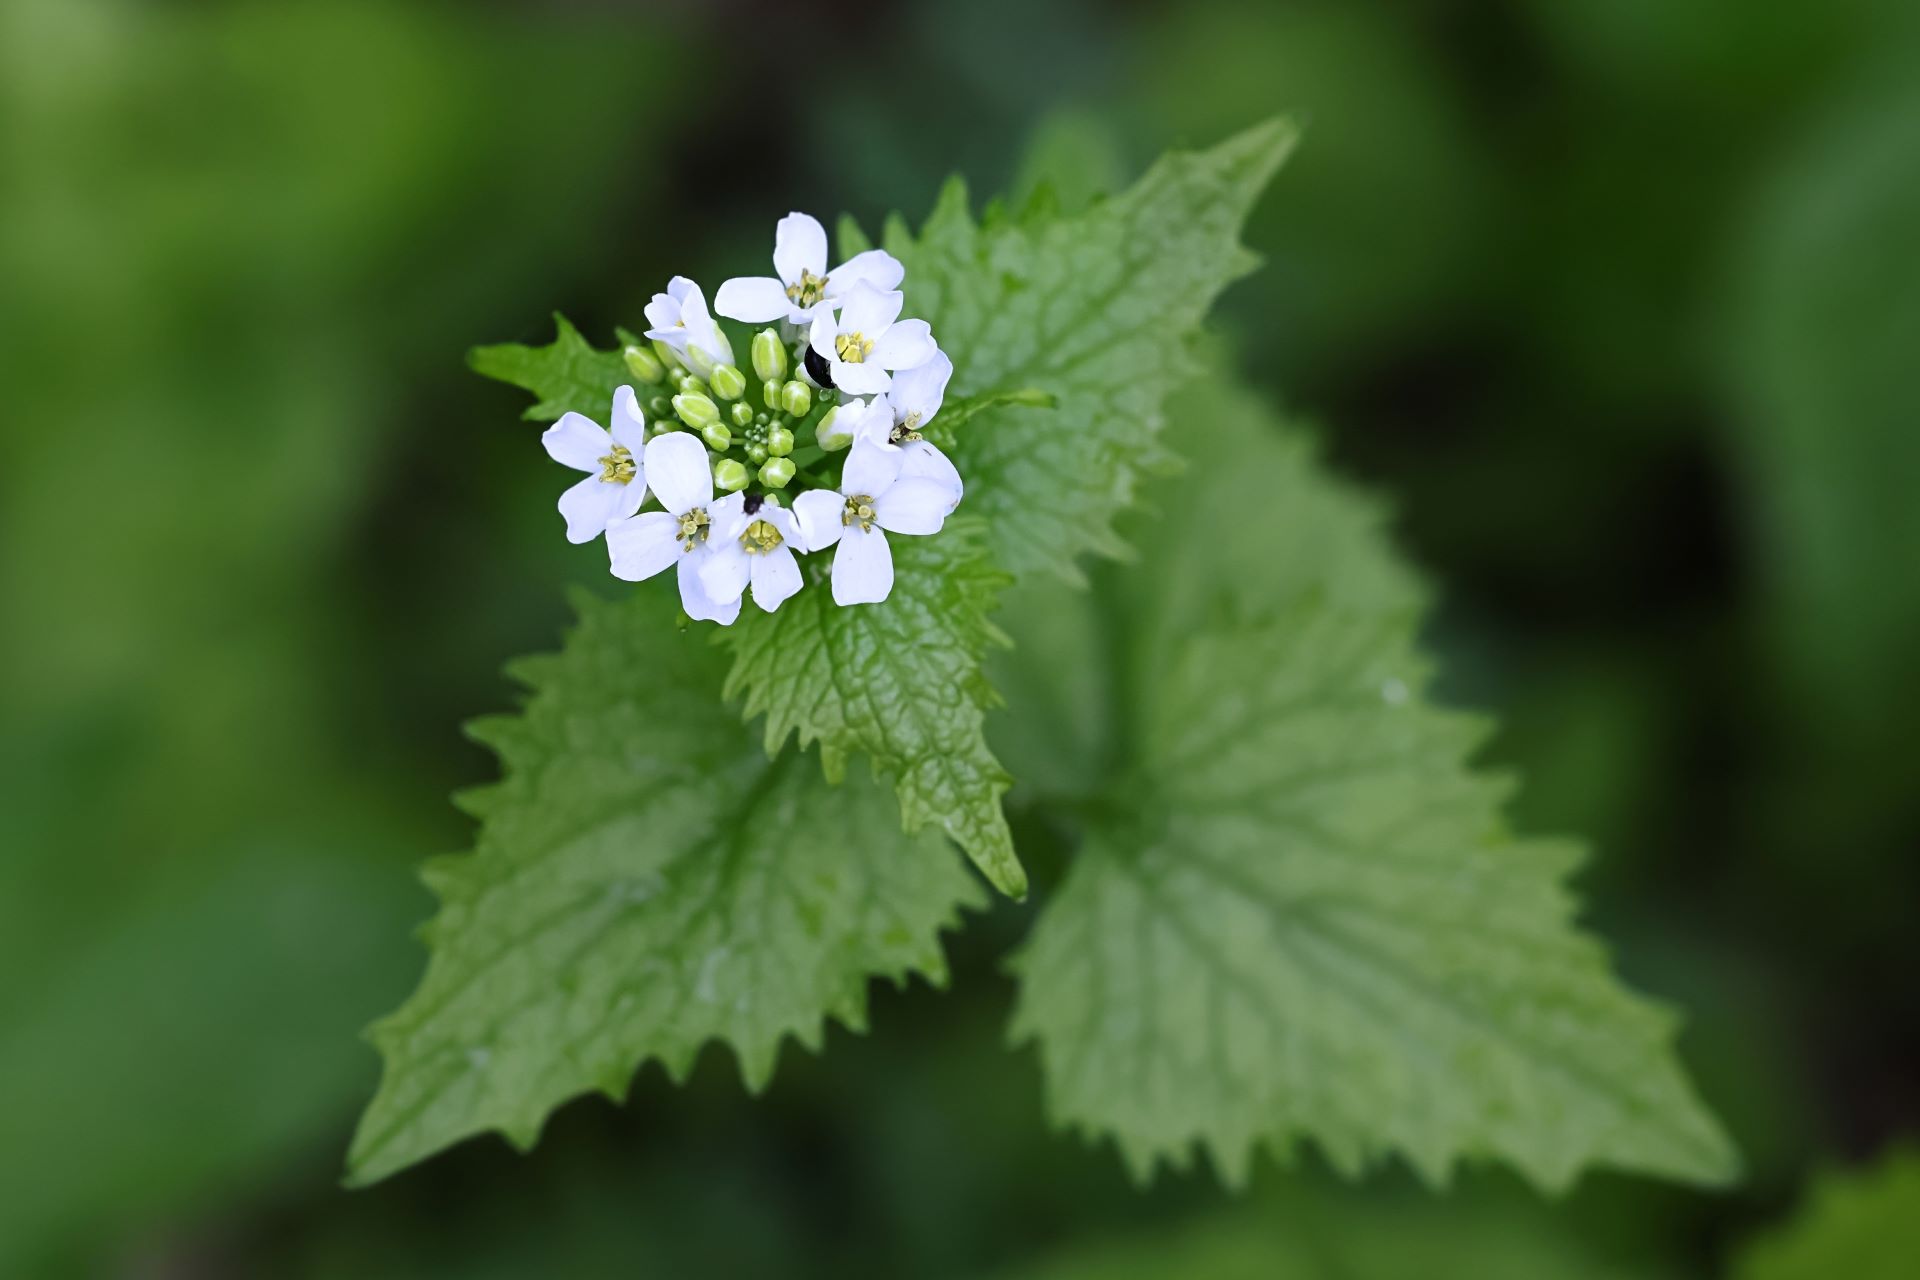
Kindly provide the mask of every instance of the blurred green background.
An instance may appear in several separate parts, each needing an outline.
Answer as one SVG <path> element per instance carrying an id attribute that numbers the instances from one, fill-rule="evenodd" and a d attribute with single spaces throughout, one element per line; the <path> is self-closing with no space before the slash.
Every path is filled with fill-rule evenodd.
<path id="1" fill-rule="evenodd" d="M 0 1275 L 1708 1276 L 1797 1200 L 1810 1170 L 1859 1161 L 1920 1130 L 1920 757 L 1909 728 L 1920 694 L 1920 164 L 1920 11 L 1905 1 L 1547 0 L 1352 2 L 929 0 L 874 6 L 5 0 L 0 6 L 0 1243 Z M 482 340 L 545 340 L 554 307 L 602 340 L 675 270 L 717 280 L 764 264 L 773 219 L 790 208 L 920 217 L 951 170 L 984 195 L 1049 175 L 1088 188 L 1283 109 L 1303 114 L 1308 137 L 1248 231 L 1267 268 L 1229 293 L 1219 319 L 1247 376 L 1323 432 L 1333 464 L 1395 502 L 1401 546 L 1436 579 L 1447 696 L 1505 716 L 1488 762 L 1525 771 L 1519 823 L 1591 838 L 1590 912 L 1631 980 L 1690 1011 L 1682 1050 L 1750 1161 L 1741 1190 L 1709 1196 L 1598 1174 L 1555 1204 L 1486 1169 L 1436 1199 L 1398 1170 L 1347 1189 L 1314 1164 L 1260 1171 L 1249 1199 L 1231 1202 L 1206 1173 L 1132 1191 L 1112 1154 L 1044 1131 L 1035 1060 L 1000 1047 L 1010 991 L 996 964 L 1029 910 L 1003 902 L 955 942 L 955 990 L 881 994 L 869 1038 L 833 1033 L 824 1059 L 789 1050 L 768 1096 L 748 1100 L 718 1048 L 682 1091 L 648 1067 L 624 1111 L 596 1099 L 568 1106 L 530 1158 L 485 1139 L 365 1193 L 337 1189 L 340 1154 L 378 1065 L 356 1032 L 410 989 L 424 959 L 408 930 L 430 910 L 412 865 L 467 838 L 445 795 L 492 772 L 457 724 L 510 703 L 501 661 L 555 642 L 569 580 L 609 589 L 600 552 L 559 537 L 557 483 L 513 392 L 467 374 L 461 353 Z M 1023 852 L 1058 863 L 1044 824 L 1020 823 Z"/>

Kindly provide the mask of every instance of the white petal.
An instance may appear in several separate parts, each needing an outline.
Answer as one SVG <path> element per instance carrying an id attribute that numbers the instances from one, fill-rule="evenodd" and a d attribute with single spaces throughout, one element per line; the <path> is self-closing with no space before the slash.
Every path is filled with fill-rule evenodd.
<path id="1" fill-rule="evenodd" d="M 625 447 L 634 455 L 637 467 L 640 463 L 646 437 L 644 413 L 631 386 L 623 385 L 615 391 L 610 422 L 610 434 L 613 440 Z"/>
<path id="2" fill-rule="evenodd" d="M 703 563 L 699 569 L 700 583 L 705 593 L 713 599 L 721 602 L 737 600 L 750 581 L 753 561 L 761 557 L 748 556 L 735 537 L 725 542 L 710 537 L 708 554 L 698 557 Z"/>
<path id="3" fill-rule="evenodd" d="M 948 514 L 957 507 L 964 494 L 964 484 L 955 466 L 947 456 L 930 442 L 922 440 L 902 446 L 904 457 L 899 476 L 900 482 L 912 478 L 926 479 L 941 485 L 950 495 Z"/>
<path id="4" fill-rule="evenodd" d="M 889 389 L 891 382 L 890 374 L 879 364 L 871 360 L 858 364 L 850 364 L 834 359 L 829 359 L 831 376 L 837 389 L 856 395 L 869 395 L 883 393 Z"/>
<path id="5" fill-rule="evenodd" d="M 896 421 L 903 421 L 913 414 L 919 414 L 913 425 L 917 428 L 924 426 L 937 415 L 953 372 L 953 364 L 949 356 L 936 349 L 928 360 L 895 375 L 889 397 Z M 898 324 L 894 330 L 906 327 Z"/>
<path id="6" fill-rule="evenodd" d="M 791 551 L 784 545 L 768 553 L 751 558 L 751 579 L 753 599 L 757 606 L 768 612 L 774 611 L 782 603 L 800 590 L 803 580 L 797 561 Z"/>
<path id="7" fill-rule="evenodd" d="M 713 598 L 704 587 L 702 575 L 706 559 L 713 553 L 709 550 L 704 549 L 681 557 L 678 578 L 682 606 L 690 618 L 730 625 L 737 618 L 740 611 L 740 600 L 737 595 L 733 600 L 724 602 Z"/>
<path id="8" fill-rule="evenodd" d="M 842 296 L 838 331 L 845 333 L 860 333 L 870 340 L 876 340 L 898 317 L 904 303 L 904 296 L 898 291 L 880 291 L 862 282 Z"/>
<path id="9" fill-rule="evenodd" d="M 710 522 L 710 540 L 738 539 L 750 521 L 744 511 L 745 493 L 734 493 L 723 496 L 708 507 Z"/>
<path id="10" fill-rule="evenodd" d="M 928 362 L 939 351 L 932 338 L 930 328 L 925 321 L 909 319 L 890 325 L 876 341 L 874 350 L 867 358 L 868 362 L 889 369 L 910 369 Z"/>
<path id="11" fill-rule="evenodd" d="M 884 602 L 890 592 L 894 577 L 891 553 L 885 534 L 878 529 L 862 532 L 857 525 L 849 529 L 836 553 L 831 575 L 832 593 L 836 604 L 843 605 Z"/>
<path id="12" fill-rule="evenodd" d="M 782 507 L 776 498 L 769 495 L 764 501 L 758 512 L 758 518 L 768 521 L 779 531 L 784 541 L 788 543 L 797 544 L 796 549 L 804 551 L 806 547 L 793 512 Z"/>
<path id="13" fill-rule="evenodd" d="M 836 318 L 831 310 L 822 308 L 816 310 L 810 325 L 809 338 L 811 348 L 824 359 L 832 362 L 837 360 L 834 340 L 838 332 Z"/>
<path id="14" fill-rule="evenodd" d="M 676 327 L 680 319 L 680 308 L 676 299 L 665 293 L 655 293 L 644 309 L 644 313 L 650 325 L 649 336 L 655 336 L 654 330 L 670 330 Z"/>
<path id="15" fill-rule="evenodd" d="M 842 518 L 846 506 L 842 494 L 829 490 L 811 490 L 796 496 L 793 514 L 798 526 L 799 536 L 798 540 L 806 551 L 819 551 L 834 544 L 843 534 Z"/>
<path id="16" fill-rule="evenodd" d="M 776 228 L 776 245 L 773 258 L 778 276 L 787 283 L 799 283 L 803 271 L 819 276 L 827 275 L 827 235 L 821 223 L 805 213 L 792 212 L 780 220 Z"/>
<path id="17" fill-rule="evenodd" d="M 881 527 L 890 531 L 905 534 L 923 535 L 937 532 L 954 505 L 954 495 L 947 486 L 926 478 L 902 478 L 887 489 L 883 500 L 876 500 L 876 518 Z"/>
<path id="18" fill-rule="evenodd" d="M 568 541 L 576 544 L 585 543 L 600 535 L 617 515 L 628 486 L 602 481 L 597 474 L 580 481 L 567 489 L 559 500 L 558 507 L 566 521 Z"/>
<path id="19" fill-rule="evenodd" d="M 856 440 L 846 460 L 841 487 L 843 494 L 864 495 L 876 499 L 886 492 L 899 475 L 903 460 L 900 450 L 883 448 L 866 441 Z"/>
<path id="20" fill-rule="evenodd" d="M 609 452 L 610 437 L 608 432 L 583 415 L 576 412 L 567 412 L 541 436 L 542 443 L 553 460 L 576 470 L 597 473 L 603 469 L 599 459 Z"/>
<path id="21" fill-rule="evenodd" d="M 650 578 L 682 557 L 678 540 L 679 522 L 674 516 L 664 512 L 650 512 L 611 523 L 606 532 L 613 576 L 636 582 Z"/>
<path id="22" fill-rule="evenodd" d="M 904 276 L 904 266 L 891 255 L 882 250 L 874 249 L 858 254 L 831 272 L 828 277 L 827 298 L 836 299 L 846 295 L 855 285 L 863 282 L 880 291 L 888 291 L 898 288 Z"/>
<path id="23" fill-rule="evenodd" d="M 690 298 L 698 305 L 698 315 L 705 316 L 704 296 L 698 284 L 689 278 L 675 275 L 670 281 L 667 290 L 667 295 L 680 309 L 679 315 L 683 319 L 690 319 L 694 313 L 688 310 Z"/>
<path id="24" fill-rule="evenodd" d="M 762 323 L 787 318 L 790 308 L 790 301 L 781 282 L 773 277 L 743 277 L 726 280 L 720 287 L 714 301 L 714 309 L 722 316 L 748 323 Z"/>
<path id="25" fill-rule="evenodd" d="M 676 516 L 698 507 L 706 507 L 713 499 L 710 464 L 707 450 L 700 438 L 686 432 L 670 432 L 647 442 L 644 460 L 649 484 L 668 513 Z"/>

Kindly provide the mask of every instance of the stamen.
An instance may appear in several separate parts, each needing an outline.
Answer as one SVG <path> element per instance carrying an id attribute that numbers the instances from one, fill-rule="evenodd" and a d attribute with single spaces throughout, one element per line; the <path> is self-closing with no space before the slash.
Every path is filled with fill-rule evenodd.
<path id="1" fill-rule="evenodd" d="M 782 536 L 776 526 L 766 520 L 755 520 L 749 524 L 739 540 L 742 548 L 749 555 L 766 554 L 777 548 L 782 543 Z"/>
<path id="2" fill-rule="evenodd" d="M 679 536 L 684 552 L 691 553 L 697 545 L 703 544 L 708 539 L 710 520 L 704 508 L 693 508 L 679 517 Z"/>
<path id="3" fill-rule="evenodd" d="M 803 270 L 800 281 L 786 287 L 786 294 L 795 305 L 802 307 L 811 307 L 817 304 L 823 299 L 828 277 L 815 275 L 808 271 Z"/>
<path id="4" fill-rule="evenodd" d="M 601 481 L 609 483 L 628 484 L 634 479 L 637 473 L 637 466 L 630 451 L 624 446 L 618 443 L 614 443 L 609 454 L 597 459 L 604 466 L 600 477 Z"/>
<path id="5" fill-rule="evenodd" d="M 875 518 L 875 511 L 872 498 L 867 495 L 847 495 L 842 519 L 843 527 L 851 527 L 857 524 L 863 532 L 870 532 Z"/>
<path id="6" fill-rule="evenodd" d="M 866 357 L 871 354 L 874 348 L 874 342 L 864 338 L 863 334 L 857 331 L 849 334 L 844 333 L 837 336 L 835 340 L 835 347 L 841 361 L 847 363 L 863 363 Z"/>

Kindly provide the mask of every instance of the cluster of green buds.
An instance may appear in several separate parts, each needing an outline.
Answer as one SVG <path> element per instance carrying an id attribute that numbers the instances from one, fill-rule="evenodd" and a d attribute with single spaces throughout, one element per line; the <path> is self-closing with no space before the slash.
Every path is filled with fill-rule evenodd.
<path id="1" fill-rule="evenodd" d="M 757 331 L 751 342 L 751 366 L 758 393 L 745 372 L 731 364 L 711 364 L 704 375 L 682 364 L 658 339 L 650 346 L 631 343 L 622 352 L 628 370 L 646 389 L 643 393 L 651 436 L 683 428 L 696 432 L 716 456 L 712 468 L 715 487 L 723 492 L 756 491 L 770 494 L 788 488 L 802 467 L 817 461 L 827 451 L 817 445 L 796 452 L 796 444 L 831 414 L 834 406 L 819 402 L 807 382 L 786 376 L 797 364 L 777 329 L 771 327 Z"/>

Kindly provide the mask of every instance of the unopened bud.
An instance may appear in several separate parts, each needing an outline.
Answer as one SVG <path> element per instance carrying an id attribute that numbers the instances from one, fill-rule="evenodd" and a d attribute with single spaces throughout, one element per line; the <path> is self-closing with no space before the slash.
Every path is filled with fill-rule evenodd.
<path id="1" fill-rule="evenodd" d="M 737 401 L 744 395 L 747 384 L 744 375 L 735 367 L 729 364 L 716 366 L 711 377 L 712 391 L 724 401 Z"/>
<path id="2" fill-rule="evenodd" d="M 780 406 L 786 413 L 795 418 L 804 417 L 812 408 L 812 397 L 810 389 L 803 383 L 796 380 L 787 382 L 781 391 Z"/>
<path id="3" fill-rule="evenodd" d="M 660 383 L 665 375 L 665 368 L 655 354 L 644 346 L 633 344 L 625 347 L 622 354 L 624 362 L 631 373 L 642 382 L 652 384 Z"/>
<path id="4" fill-rule="evenodd" d="M 848 448 L 852 442 L 853 438 L 851 431 L 837 422 L 840 411 L 840 406 L 835 406 L 820 420 L 815 429 L 816 441 L 821 448 L 828 452 L 834 452 Z"/>
<path id="5" fill-rule="evenodd" d="M 703 378 L 710 378 L 716 367 L 721 362 L 703 349 L 690 343 L 688 347 L 685 363 L 694 373 Z"/>
<path id="6" fill-rule="evenodd" d="M 670 373 L 680 370 L 682 366 L 677 354 L 664 340 L 654 339 L 650 344 L 656 357 L 662 364 L 664 370 Z"/>
<path id="7" fill-rule="evenodd" d="M 707 445 L 716 452 L 725 452 L 731 445 L 731 433 L 728 427 L 723 423 L 716 421 L 702 427 L 699 432 Z"/>
<path id="8" fill-rule="evenodd" d="M 761 483 L 771 489 L 784 489 L 793 478 L 796 470 L 790 459 L 783 457 L 776 457 L 770 459 L 760 467 L 758 474 Z"/>
<path id="9" fill-rule="evenodd" d="M 744 488 L 749 482 L 751 475 L 746 465 L 733 458 L 724 458 L 715 463 L 712 473 L 715 485 L 718 489 L 727 492 L 736 492 Z"/>
<path id="10" fill-rule="evenodd" d="M 783 379 L 787 369 L 787 354 L 785 346 L 776 330 L 772 328 L 766 328 L 755 334 L 751 346 L 752 364 L 756 375 L 764 381 L 777 381 Z"/>
<path id="11" fill-rule="evenodd" d="M 771 456 L 784 457 L 792 452 L 795 444 L 795 438 L 792 431 L 784 427 L 774 427 L 767 432 L 766 447 Z"/>
<path id="12" fill-rule="evenodd" d="M 763 400 L 767 410 L 777 412 L 780 408 L 782 391 L 785 384 L 778 378 L 764 380 L 763 387 Z"/>
<path id="13" fill-rule="evenodd" d="M 732 405 L 729 411 L 729 416 L 736 427 L 745 428 L 753 423 L 755 414 L 751 405 L 743 400 Z"/>
<path id="14" fill-rule="evenodd" d="M 672 406 L 676 415 L 689 426 L 698 430 L 719 421 L 718 407 L 706 396 L 695 393 L 684 393 L 673 397 Z"/>
<path id="15" fill-rule="evenodd" d="M 754 443 L 747 446 L 745 451 L 748 459 L 756 465 L 766 462 L 770 456 L 768 448 L 764 444 Z"/>

